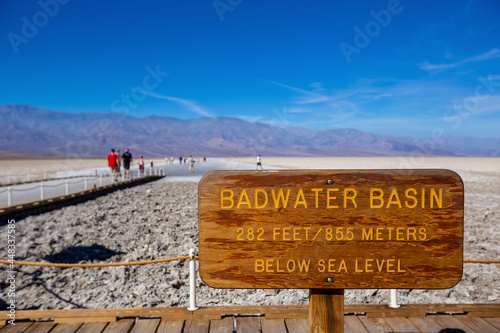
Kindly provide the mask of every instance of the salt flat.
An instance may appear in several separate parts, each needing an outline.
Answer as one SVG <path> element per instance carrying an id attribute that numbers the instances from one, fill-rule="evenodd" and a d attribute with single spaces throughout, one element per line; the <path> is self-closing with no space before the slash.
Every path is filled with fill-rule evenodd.
<path id="1" fill-rule="evenodd" d="M 500 172 L 500 157 L 429 157 L 425 156 L 405 157 L 267 157 L 263 156 L 262 161 L 263 167 L 270 166 L 275 168 L 298 169 L 407 169 L 430 168 L 442 168 L 457 171 Z M 256 157 L 232 157 L 224 159 L 228 161 L 246 163 L 256 165 Z"/>

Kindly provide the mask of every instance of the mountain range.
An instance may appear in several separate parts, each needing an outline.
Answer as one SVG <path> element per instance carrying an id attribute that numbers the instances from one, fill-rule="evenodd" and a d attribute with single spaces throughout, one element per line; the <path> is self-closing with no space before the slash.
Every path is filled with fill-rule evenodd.
<path id="1" fill-rule="evenodd" d="M 181 156 L 192 154 L 198 156 L 250 156 L 258 154 L 270 156 L 406 156 L 410 155 L 445 156 L 500 156 L 500 138 L 480 138 L 457 136 L 444 136 L 433 140 L 410 137 L 401 137 L 368 133 L 353 129 L 328 129 L 317 131 L 300 128 L 282 128 L 260 123 L 254 123 L 235 118 L 203 118 L 184 120 L 170 117 L 152 116 L 141 118 L 112 112 L 106 113 L 73 113 L 47 110 L 26 105 L 0 105 L 0 151 L 36 154 L 55 154 L 67 157 L 97 157 L 106 156 L 111 148 L 124 150 L 127 146 L 134 155 L 142 155 L 150 157 Z"/>

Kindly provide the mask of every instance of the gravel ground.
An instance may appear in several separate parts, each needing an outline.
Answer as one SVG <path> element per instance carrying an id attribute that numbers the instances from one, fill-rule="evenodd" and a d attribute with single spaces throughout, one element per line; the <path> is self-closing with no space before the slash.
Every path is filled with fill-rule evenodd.
<path id="1" fill-rule="evenodd" d="M 29 261 L 86 262 L 125 262 L 174 257 L 187 255 L 190 248 L 197 248 L 197 182 L 157 182 L 138 186 L 109 194 L 84 203 L 16 221 L 16 259 Z M 142 266 L 96 268 L 45 268 L 24 266 L 17 269 L 16 297 L 18 309 L 116 308 L 156 306 L 188 306 L 188 260 Z M 464 259 L 500 259 L 500 231 L 498 207 L 500 200 L 499 175 L 492 172 L 468 172 L 463 176 L 466 183 L 465 234 Z M 464 264 L 463 280 L 454 288 L 446 290 L 400 290 L 400 303 L 499 303 L 500 287 L 500 265 Z M 203 306 L 220 305 L 253 305 L 308 304 L 308 290 L 230 290 L 214 289 L 207 286 L 198 278 L 198 304 Z M 388 303 L 390 290 L 346 290 L 345 304 L 371 303 Z M 0 306 L 5 309 L 7 298 L 7 271 L 3 269 L 0 273 L 1 287 Z M 6 235 L 7 226 L 1 226 L 0 233 Z M 6 248 L 1 256 L 7 258 Z"/>

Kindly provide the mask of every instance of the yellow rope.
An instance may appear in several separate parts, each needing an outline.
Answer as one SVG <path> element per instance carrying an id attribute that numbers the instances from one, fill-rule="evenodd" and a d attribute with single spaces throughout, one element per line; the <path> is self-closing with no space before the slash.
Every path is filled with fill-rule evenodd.
<path id="1" fill-rule="evenodd" d="M 182 256 L 178 257 L 152 260 L 135 262 L 119 263 L 111 263 L 89 264 L 72 264 L 50 263 L 38 263 L 34 262 L 14 261 L 13 262 L 5 260 L 0 259 L 0 263 L 5 264 L 13 264 L 23 266 L 31 266 L 54 267 L 66 268 L 77 267 L 110 267 L 123 266 L 142 265 L 151 264 L 174 261 L 181 260 L 185 260 L 190 258 L 190 256 Z M 490 264 L 499 264 L 500 260 L 464 260 L 463 263 Z M 194 256 L 195 260 L 199 258 L 198 256 Z"/>
<path id="2" fill-rule="evenodd" d="M 465 260 L 462 262 L 467 263 L 471 263 L 486 264 L 490 264 L 494 263 L 496 264 L 500 263 L 500 260 Z"/>
<path id="3" fill-rule="evenodd" d="M 123 266 L 140 265 L 151 264 L 181 260 L 189 259 L 191 256 L 180 256 L 182 257 L 169 258 L 152 260 L 135 262 L 117 263 L 111 263 L 89 264 L 72 264 L 50 263 L 38 263 L 34 262 L 14 261 L 13 262 L 5 260 L 0 259 L 0 263 L 7 264 L 12 264 L 24 266 L 32 266 L 55 267 L 65 268 L 76 267 L 106 267 Z M 198 259 L 198 256 L 194 256 L 195 259 Z"/>

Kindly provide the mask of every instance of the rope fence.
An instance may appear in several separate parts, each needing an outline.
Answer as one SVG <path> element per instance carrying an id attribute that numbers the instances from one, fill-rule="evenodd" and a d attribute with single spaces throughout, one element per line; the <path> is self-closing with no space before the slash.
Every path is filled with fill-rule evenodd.
<path id="1" fill-rule="evenodd" d="M 30 262 L 13 260 L 13 262 L 6 260 L 0 259 L 0 263 L 5 264 L 13 264 L 23 266 L 30 266 L 49 267 L 68 268 L 79 267 L 77 268 L 100 267 L 111 267 L 126 266 L 141 265 L 152 264 L 190 259 L 190 256 L 179 256 L 181 257 L 168 258 L 151 260 L 143 261 L 132 262 L 118 263 L 110 263 L 88 264 L 82 264 L 48 263 Z M 195 259 L 198 259 L 198 256 L 194 256 Z"/>
<path id="2" fill-rule="evenodd" d="M 65 184 L 66 183 L 59 183 L 61 184 L 52 185 L 44 184 L 45 187 L 48 187 L 53 188 L 61 186 Z"/>
<path id="3" fill-rule="evenodd" d="M 500 260 L 464 260 L 463 263 L 483 264 L 499 264 L 500 262 Z"/>
<path id="4" fill-rule="evenodd" d="M 77 178 L 88 177 L 86 178 L 110 177 L 111 175 L 110 171 L 99 168 L 91 169 L 87 172 L 81 170 L 77 171 L 80 175 L 74 176 L 64 176 L 64 173 L 70 173 L 76 171 L 57 171 L 33 172 L 14 174 L 8 174 L 0 178 L 0 186 L 20 185 L 35 182 L 52 181 L 56 180 Z M 142 170 L 130 170 L 130 178 L 137 178 L 148 175 L 161 175 L 162 166 L 155 166 L 152 172 L 149 167 Z M 124 175 L 124 170 L 119 172 Z M 61 172 L 63 175 L 59 176 Z M 41 175 L 38 177 L 35 175 Z"/>
<path id="5" fill-rule="evenodd" d="M 0 259 L 0 264 L 13 264 L 21 266 L 31 266 L 48 267 L 71 268 L 76 267 L 80 268 L 97 267 L 111 267 L 126 266 L 141 265 L 152 264 L 190 259 L 190 256 L 179 256 L 181 257 L 168 258 L 142 261 L 119 263 L 111 263 L 89 264 L 76 264 L 54 263 L 44 263 L 34 262 L 18 261 L 16 260 L 12 262 L 7 260 Z M 500 260 L 463 260 L 463 263 L 480 264 L 500 264 Z M 198 259 L 198 256 L 194 256 L 194 259 Z"/>
<path id="6" fill-rule="evenodd" d="M 85 181 L 86 180 L 81 180 L 74 182 L 68 181 L 68 184 L 78 184 Z"/>
<path id="7" fill-rule="evenodd" d="M 20 189 L 16 189 L 12 188 L 11 191 L 22 192 L 27 191 L 31 191 L 36 189 L 40 187 L 40 185 L 37 185 L 37 186 L 29 188 Z"/>
<path id="8" fill-rule="evenodd" d="M 0 194 L 7 192 L 6 198 L 2 194 L 2 201 L 6 199 L 6 206 L 0 203 L 0 207 L 11 207 L 14 205 L 13 192 L 26 192 L 33 191 L 40 188 L 39 200 L 43 200 L 47 199 L 46 195 L 46 188 L 53 188 L 65 186 L 64 195 L 68 195 L 75 192 L 81 191 L 82 189 L 70 189 L 70 185 L 74 186 L 83 183 L 83 190 L 85 191 L 89 189 L 89 185 L 95 188 L 114 183 L 113 179 L 105 177 L 105 179 L 102 174 L 97 176 L 88 176 L 76 181 L 70 181 L 71 178 L 82 178 L 80 177 L 76 177 L 60 178 L 51 180 L 43 181 L 36 185 L 28 188 L 19 188 L 22 184 L 8 187 L 0 191 Z M 136 179 L 148 176 L 156 175 L 163 176 L 165 175 L 165 171 L 159 167 L 153 170 L 155 171 L 137 173 L 137 177 L 133 177 L 133 172 L 130 173 L 130 177 L 126 179 L 123 172 L 121 177 L 121 181 Z M 17 199 L 17 204 L 24 204 L 27 202 L 19 202 L 19 200 L 27 200 L 36 201 L 36 197 L 30 193 L 29 195 L 31 199 L 23 198 L 25 199 Z M 50 197 L 57 197 L 63 194 L 61 193 L 54 194 L 56 193 L 52 190 Z M 48 184 L 47 182 L 52 182 L 58 180 L 63 180 L 63 182 L 52 184 Z"/>

